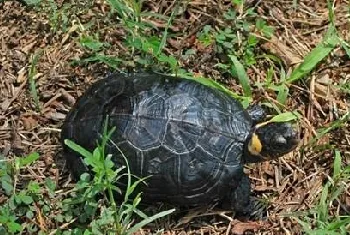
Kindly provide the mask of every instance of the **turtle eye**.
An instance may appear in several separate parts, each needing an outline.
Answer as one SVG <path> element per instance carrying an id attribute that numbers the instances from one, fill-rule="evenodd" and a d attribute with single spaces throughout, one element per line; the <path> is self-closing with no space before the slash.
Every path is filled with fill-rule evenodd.
<path id="1" fill-rule="evenodd" d="M 285 145 L 287 142 L 286 138 L 281 135 L 278 135 L 274 137 L 274 143 L 278 145 Z"/>

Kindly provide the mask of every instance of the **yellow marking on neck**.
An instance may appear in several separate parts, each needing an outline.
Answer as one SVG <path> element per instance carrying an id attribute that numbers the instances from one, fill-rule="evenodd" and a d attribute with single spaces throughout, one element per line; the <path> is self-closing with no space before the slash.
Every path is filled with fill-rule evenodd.
<path id="1" fill-rule="evenodd" d="M 248 149 L 249 153 L 255 156 L 259 156 L 261 152 L 262 148 L 262 144 L 258 136 L 254 133 L 253 133 L 251 138 L 249 142 Z"/>

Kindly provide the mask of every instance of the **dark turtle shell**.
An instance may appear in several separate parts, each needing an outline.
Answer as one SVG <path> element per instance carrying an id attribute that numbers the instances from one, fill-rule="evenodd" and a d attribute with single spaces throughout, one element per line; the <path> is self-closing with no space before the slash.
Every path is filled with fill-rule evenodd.
<path id="1" fill-rule="evenodd" d="M 93 84 L 77 102 L 66 118 L 63 126 L 61 140 L 68 139 L 92 151 L 96 146 L 96 141 L 101 135 L 105 118 L 109 114 L 109 126 L 115 126 L 116 130 L 111 138 L 112 142 L 108 147 L 108 152 L 113 154 L 113 159 L 117 164 L 123 161 L 115 145 L 121 149 L 128 159 L 131 173 L 140 177 L 152 176 L 146 180 L 148 185 L 142 188 L 144 202 L 164 201 L 180 205 L 194 205 L 222 199 L 232 188 L 236 187 L 243 174 L 242 156 L 244 144 L 252 128 L 252 121 L 250 117 L 238 101 L 226 94 L 192 80 L 176 78 L 158 74 L 114 74 Z M 81 156 L 69 149 L 63 144 L 64 154 L 75 178 L 87 170 Z"/>

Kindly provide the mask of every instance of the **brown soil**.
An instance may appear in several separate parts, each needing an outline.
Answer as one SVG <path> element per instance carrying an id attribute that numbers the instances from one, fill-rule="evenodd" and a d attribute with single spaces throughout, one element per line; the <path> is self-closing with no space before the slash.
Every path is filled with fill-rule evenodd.
<path id="1" fill-rule="evenodd" d="M 60 127 L 65 116 L 76 100 L 92 82 L 105 76 L 110 71 L 106 66 L 95 63 L 73 66 L 72 60 L 84 58 L 89 54 L 79 45 L 80 25 L 90 21 L 94 23 L 90 32 L 99 32 L 100 41 L 111 43 L 108 53 L 129 61 L 119 68 L 124 71 L 136 60 L 122 43 L 126 34 L 120 23 L 111 24 L 103 21 L 109 9 L 102 1 L 97 1 L 91 5 L 90 10 L 76 4 L 74 10 L 75 14 L 65 23 L 60 19 L 55 30 L 47 12 L 26 7 L 15 1 L 0 2 L 0 92 L 0 149 L 5 157 L 21 156 L 37 151 L 41 159 L 21 173 L 19 184 L 31 180 L 41 182 L 49 176 L 59 184 L 58 193 L 66 193 L 73 185 L 62 157 L 58 154 L 61 148 L 59 142 Z M 298 150 L 276 161 L 247 166 L 247 171 L 251 178 L 253 190 L 258 197 L 269 200 L 268 219 L 264 221 L 241 221 L 230 219 L 230 213 L 220 213 L 215 210 L 193 211 L 176 226 L 179 221 L 170 220 L 161 225 L 166 228 L 164 234 L 241 234 L 248 231 L 253 231 L 257 234 L 300 234 L 300 228 L 296 221 L 286 214 L 307 210 L 313 207 L 320 195 L 323 184 L 332 171 L 335 148 L 341 151 L 344 165 L 350 164 L 350 126 L 346 124 L 326 134 L 313 145 L 308 145 L 314 137 L 318 128 L 325 127 L 349 111 L 349 94 L 342 93 L 334 86 L 344 81 L 349 82 L 349 61 L 344 50 L 338 48 L 305 79 L 292 85 L 285 110 L 298 110 L 303 116 L 300 123 L 302 143 Z M 286 73 L 290 73 L 315 46 L 322 40 L 328 27 L 328 13 L 326 1 L 299 0 L 295 9 L 292 1 L 248 1 L 252 6 L 256 3 L 258 15 L 275 28 L 274 38 L 260 44 L 261 51 L 274 54 L 282 60 Z M 176 56 L 184 49 L 196 49 L 199 55 L 179 59 L 181 66 L 193 72 L 203 74 L 224 83 L 237 92 L 241 90 L 235 80 L 220 77 L 220 72 L 213 66 L 219 61 L 213 47 L 205 48 L 194 37 L 207 23 L 216 26 L 224 24 L 223 13 L 229 6 L 230 1 L 198 0 L 183 5 L 186 14 L 176 17 L 169 30 L 173 36 L 169 39 L 165 52 Z M 349 41 L 348 1 L 335 1 L 336 27 L 345 41 Z M 30 92 L 30 70 L 33 56 L 42 50 L 36 67 L 37 71 L 34 77 L 39 98 L 40 111 L 36 110 L 35 102 Z M 170 16 L 174 1 L 146 1 L 145 5 L 148 10 Z M 252 84 L 265 78 L 269 64 L 262 60 L 248 70 Z M 272 102 L 276 102 L 276 94 L 255 88 L 254 93 L 257 100 L 264 96 Z M 156 28 L 152 33 L 159 34 L 164 30 L 166 23 L 160 20 L 153 22 Z M 350 193 L 348 189 L 341 199 L 344 205 L 350 206 Z M 56 228 L 49 217 L 40 222 L 47 228 Z M 331 214 L 339 214 L 339 206 L 332 206 Z M 274 79 L 279 79 L 280 68 L 275 67 Z M 144 229 L 139 234 L 147 234 L 150 230 Z M 0 203 L 6 199 L 0 193 Z M 56 1 L 59 7 L 63 5 L 63 1 Z"/>

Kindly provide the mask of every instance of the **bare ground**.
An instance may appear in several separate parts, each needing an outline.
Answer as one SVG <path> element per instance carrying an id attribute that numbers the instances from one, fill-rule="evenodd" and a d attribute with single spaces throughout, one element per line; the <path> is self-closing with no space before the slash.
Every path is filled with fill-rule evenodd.
<path id="1" fill-rule="evenodd" d="M 87 12 L 83 7 L 77 7 L 75 17 L 65 24 L 61 20 L 54 31 L 46 12 L 28 8 L 15 1 L 0 2 L 0 91 L 0 148 L 3 155 L 9 158 L 25 155 L 35 151 L 41 155 L 39 161 L 21 173 L 19 185 L 27 180 L 43 181 L 47 177 L 54 179 L 59 185 L 58 194 L 63 194 L 73 186 L 63 160 L 59 154 L 60 149 L 59 140 L 60 127 L 67 112 L 74 102 L 92 82 L 110 72 L 107 67 L 100 64 L 77 66 L 71 64 L 72 60 L 84 58 L 87 54 L 78 43 L 79 25 L 93 20 L 101 41 L 111 43 L 109 54 L 128 59 L 132 65 L 134 59 L 121 42 L 125 35 L 123 28 L 117 24 L 111 25 L 102 21 L 109 8 L 100 1 L 95 2 Z M 317 128 L 326 127 L 349 109 L 349 95 L 342 93 L 334 86 L 343 81 L 349 82 L 349 61 L 344 51 L 338 47 L 307 79 L 291 85 L 286 110 L 298 110 L 303 116 L 300 125 L 302 143 L 298 150 L 277 161 L 269 162 L 247 166 L 255 194 L 270 201 L 268 221 L 240 222 L 215 211 L 191 212 L 192 219 L 187 223 L 176 226 L 177 221 L 169 220 L 158 226 L 167 228 L 165 234 L 239 234 L 246 230 L 253 230 L 260 234 L 300 234 L 300 228 L 294 220 L 284 214 L 306 210 L 313 207 L 322 189 L 323 184 L 332 170 L 334 153 L 329 146 L 339 149 L 343 156 L 343 165 L 350 164 L 350 131 L 349 123 L 325 135 L 314 146 L 307 145 L 315 136 Z M 258 15 L 276 28 L 273 38 L 261 44 L 261 51 L 272 53 L 281 58 L 288 74 L 321 40 L 327 30 L 328 20 L 328 13 L 326 1 L 298 1 L 298 6 L 293 8 L 293 1 L 250 1 L 250 4 L 257 4 Z M 240 92 L 240 86 L 232 79 L 223 79 L 213 66 L 219 61 L 213 48 L 202 48 L 194 35 L 207 24 L 218 25 L 223 24 L 222 14 L 229 6 L 229 1 L 213 1 L 191 1 L 187 4 L 182 17 L 177 17 L 170 29 L 176 35 L 169 39 L 166 51 L 177 56 L 184 48 L 195 48 L 200 55 L 187 58 L 179 58 L 181 66 L 196 73 L 200 73 L 224 83 L 234 90 Z M 348 1 L 335 1 L 336 27 L 345 40 L 349 41 Z M 30 90 L 29 74 L 33 56 L 40 49 L 42 50 L 35 77 L 41 111 L 37 111 Z M 145 4 L 147 9 L 170 16 L 174 1 L 147 1 Z M 265 78 L 268 64 L 265 60 L 259 62 L 248 71 L 252 84 Z M 257 99 L 261 96 L 267 97 L 272 102 L 276 102 L 275 94 L 255 88 L 254 93 Z M 341 199 L 343 205 L 350 206 L 350 193 L 348 189 Z M 55 225 L 49 216 L 44 220 L 45 228 L 54 228 Z M 153 22 L 160 32 L 164 30 L 165 22 Z M 330 213 L 339 214 L 339 208 L 335 206 Z M 278 67 L 273 78 L 279 79 Z M 6 198 L 0 194 L 0 204 Z M 140 234 L 147 234 L 148 230 L 144 229 Z M 57 1 L 58 5 L 62 6 L 62 1 Z"/>

